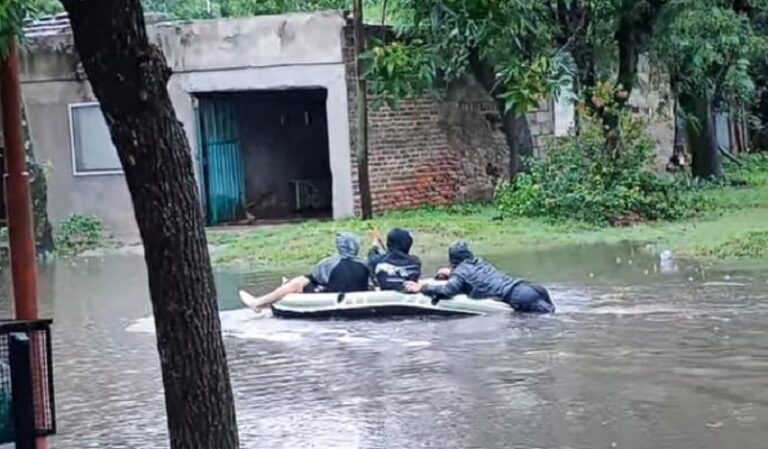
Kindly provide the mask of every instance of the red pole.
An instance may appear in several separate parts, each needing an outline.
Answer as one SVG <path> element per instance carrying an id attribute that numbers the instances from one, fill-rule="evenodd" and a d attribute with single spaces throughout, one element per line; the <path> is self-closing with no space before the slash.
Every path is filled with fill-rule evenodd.
<path id="1" fill-rule="evenodd" d="M 37 266 L 30 193 L 21 112 L 22 102 L 19 72 L 19 57 L 15 38 L 10 38 L 8 56 L 4 61 L 0 61 L 0 92 L 6 168 L 5 181 L 6 202 L 12 278 L 16 318 L 20 320 L 34 320 L 38 318 L 37 292 Z M 46 438 L 37 438 L 37 449 L 44 449 L 48 447 Z M 33 365 L 36 369 L 40 365 L 33 360 Z"/>

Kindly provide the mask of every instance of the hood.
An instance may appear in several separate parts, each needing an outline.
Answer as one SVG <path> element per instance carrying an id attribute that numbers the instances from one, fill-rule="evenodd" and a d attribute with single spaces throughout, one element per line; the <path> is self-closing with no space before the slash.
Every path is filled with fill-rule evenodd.
<path id="1" fill-rule="evenodd" d="M 358 256 L 360 248 L 360 239 L 355 234 L 344 232 L 337 234 L 336 245 L 339 255 L 343 257 L 354 258 Z"/>
<path id="2" fill-rule="evenodd" d="M 468 244 L 464 240 L 460 240 L 455 243 L 449 248 L 449 261 L 451 266 L 454 267 L 465 261 L 470 259 L 474 259 L 474 255 L 471 250 Z"/>
<path id="3" fill-rule="evenodd" d="M 407 230 L 396 228 L 389 232 L 387 239 L 387 249 L 390 251 L 399 251 L 408 254 L 410 251 L 413 244 L 413 239 L 410 233 Z"/>

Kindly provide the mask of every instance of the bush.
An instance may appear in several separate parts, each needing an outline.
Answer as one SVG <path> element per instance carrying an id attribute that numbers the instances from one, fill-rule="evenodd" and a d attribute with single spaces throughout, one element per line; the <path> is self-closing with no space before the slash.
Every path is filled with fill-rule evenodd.
<path id="1" fill-rule="evenodd" d="M 77 214 L 71 215 L 71 217 L 60 222 L 56 238 L 56 246 L 59 253 L 65 255 L 75 255 L 91 249 L 95 249 L 104 245 L 104 233 L 103 224 L 101 220 L 95 217 Z"/>
<path id="2" fill-rule="evenodd" d="M 768 154 L 764 153 L 754 153 L 743 155 L 739 157 L 740 164 L 738 164 L 726 159 L 724 162 L 724 167 L 729 180 L 733 183 L 751 186 L 761 186 L 768 185 Z"/>
<path id="3" fill-rule="evenodd" d="M 516 177 L 514 183 L 502 186 L 497 193 L 497 204 L 502 213 L 523 216 L 584 221 L 589 223 L 618 225 L 641 221 L 665 219 L 678 219 L 691 214 L 695 208 L 698 197 L 685 179 L 673 178 L 656 173 L 652 167 L 656 145 L 646 131 L 643 123 L 627 114 L 620 114 L 618 128 L 607 135 L 598 119 L 585 117 L 580 135 L 553 140 L 544 159 L 530 161 L 530 172 Z"/>

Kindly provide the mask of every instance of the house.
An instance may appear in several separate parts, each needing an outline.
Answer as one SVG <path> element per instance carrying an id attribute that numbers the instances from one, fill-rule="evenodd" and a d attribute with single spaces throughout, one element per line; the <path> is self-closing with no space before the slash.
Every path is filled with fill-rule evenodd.
<path id="1" fill-rule="evenodd" d="M 354 216 L 359 208 L 354 140 L 355 132 L 355 75 L 351 28 L 343 13 L 333 11 L 186 22 L 147 21 L 149 38 L 162 49 L 173 72 L 168 87 L 177 115 L 190 140 L 203 209 L 210 225 L 315 217 L 343 218 Z M 137 235 L 131 203 L 120 165 L 104 119 L 77 56 L 66 16 L 30 24 L 22 64 L 23 91 L 38 160 L 49 165 L 49 212 L 54 224 L 76 212 L 100 217 L 113 235 L 124 240 Z M 489 198 L 508 169 L 508 153 L 492 100 L 470 80 L 451 88 L 443 101 L 426 98 L 405 102 L 399 110 L 371 110 L 369 118 L 369 164 L 374 209 L 378 212 L 405 207 Z M 542 137 L 554 133 L 555 109 L 550 101 L 528 115 L 537 148 Z"/>

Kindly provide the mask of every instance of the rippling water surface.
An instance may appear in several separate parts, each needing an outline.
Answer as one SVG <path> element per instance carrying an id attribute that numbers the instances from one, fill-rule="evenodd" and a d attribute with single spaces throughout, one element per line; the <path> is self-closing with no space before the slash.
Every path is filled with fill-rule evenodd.
<path id="1" fill-rule="evenodd" d="M 671 262 L 659 263 L 655 257 L 643 256 L 626 247 L 589 247 L 549 252 L 490 257 L 503 268 L 550 285 L 560 312 L 554 317 L 493 316 L 450 320 L 300 322 L 261 317 L 238 307 L 235 293 L 242 284 L 259 293 L 275 285 L 283 273 L 264 274 L 217 272 L 224 330 L 235 390 L 242 447 L 265 449 L 402 449 L 617 448 L 644 449 L 765 449 L 768 435 L 768 266 L 710 267 Z M 53 441 L 53 448 L 167 448 L 162 390 L 142 259 L 118 257 L 64 262 L 42 269 L 42 311 L 55 319 L 54 348 L 59 434 Z"/>

